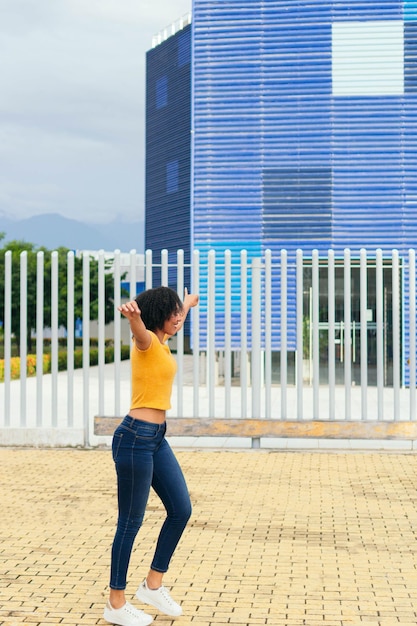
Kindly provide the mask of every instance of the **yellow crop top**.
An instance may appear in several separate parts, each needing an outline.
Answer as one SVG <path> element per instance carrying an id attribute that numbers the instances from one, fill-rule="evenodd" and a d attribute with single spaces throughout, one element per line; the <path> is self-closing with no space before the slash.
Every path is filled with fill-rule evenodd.
<path id="1" fill-rule="evenodd" d="M 131 409 L 138 408 L 153 408 L 163 410 L 167 410 L 171 408 L 171 395 L 173 382 L 177 369 L 176 361 L 172 355 L 168 345 L 160 342 L 158 338 L 153 332 L 149 331 L 151 336 L 151 345 L 145 350 L 141 350 L 137 348 L 135 341 L 131 352 L 131 365 L 132 387 Z"/>

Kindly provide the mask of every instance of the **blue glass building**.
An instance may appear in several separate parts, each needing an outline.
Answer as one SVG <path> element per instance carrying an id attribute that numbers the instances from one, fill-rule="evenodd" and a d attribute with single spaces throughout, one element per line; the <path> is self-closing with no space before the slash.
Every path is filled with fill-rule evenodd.
<path id="1" fill-rule="evenodd" d="M 189 263 L 191 242 L 191 199 L 190 195 L 191 153 L 191 25 L 189 24 L 147 53 L 146 92 L 146 128 L 145 247 L 157 254 L 164 248 L 176 256 L 176 249 L 185 250 L 185 260 Z"/>
<path id="2" fill-rule="evenodd" d="M 156 249 L 199 249 L 203 258 L 210 248 L 221 254 L 229 248 L 236 259 L 237 252 L 246 248 L 249 260 L 270 249 L 275 261 L 284 247 L 292 259 L 298 247 L 308 256 L 314 248 L 323 253 L 332 248 L 340 259 L 345 248 L 351 248 L 354 259 L 361 248 L 406 251 L 417 246 L 417 1 L 403 0 L 193 0 L 193 26 L 167 40 L 148 53 L 148 93 L 147 122 L 147 190 L 146 247 Z M 274 307 L 279 311 L 279 275 L 274 278 Z M 279 346 L 279 321 L 273 331 L 276 350 Z M 163 217 L 165 227 L 157 233 L 154 227 Z M 293 296 L 289 294 L 290 317 L 295 305 Z M 178 61 L 180 50 L 187 63 L 182 67 Z"/>

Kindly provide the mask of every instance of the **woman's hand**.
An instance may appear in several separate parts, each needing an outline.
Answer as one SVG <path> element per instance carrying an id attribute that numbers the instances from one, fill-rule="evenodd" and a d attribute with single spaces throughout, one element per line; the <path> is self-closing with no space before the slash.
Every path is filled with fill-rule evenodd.
<path id="1" fill-rule="evenodd" d="M 181 314 L 181 318 L 177 326 L 176 333 L 180 330 L 184 324 L 188 313 L 191 308 L 195 307 L 198 303 L 199 299 L 198 295 L 194 294 L 189 294 L 187 288 L 185 288 L 184 293 L 183 306 Z"/>
<path id="2" fill-rule="evenodd" d="M 141 316 L 141 312 L 136 301 L 134 300 L 123 304 L 117 308 L 122 315 L 126 317 L 130 321 Z"/>
<path id="3" fill-rule="evenodd" d="M 188 313 L 189 309 L 194 307 L 198 304 L 199 298 L 200 297 L 196 294 L 189 294 L 187 288 L 185 288 L 184 293 L 184 297 L 183 304 L 185 311 L 185 313 Z"/>
<path id="4" fill-rule="evenodd" d="M 128 319 L 131 331 L 135 339 L 135 343 L 139 349 L 144 350 L 148 348 L 151 342 L 151 337 L 145 326 L 141 317 L 141 312 L 137 303 L 135 300 L 122 304 L 121 306 L 117 307 L 121 314 Z"/>

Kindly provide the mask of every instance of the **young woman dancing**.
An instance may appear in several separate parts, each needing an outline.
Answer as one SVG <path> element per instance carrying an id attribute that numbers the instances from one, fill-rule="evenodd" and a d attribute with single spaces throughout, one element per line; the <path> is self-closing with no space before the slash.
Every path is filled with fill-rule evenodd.
<path id="1" fill-rule="evenodd" d="M 111 554 L 110 595 L 104 611 L 104 620 L 119 626 L 147 626 L 153 621 L 151 616 L 132 606 L 125 598 L 127 572 L 134 541 L 142 523 L 151 487 L 158 495 L 166 510 L 166 517 L 161 529 L 148 575 L 136 591 L 136 597 L 143 603 L 151 605 L 169 616 L 178 616 L 182 614 L 181 606 L 172 599 L 167 589 L 162 584 L 162 579 L 191 514 L 191 503 L 183 473 L 165 437 L 166 427 L 166 412 L 171 406 L 170 401 L 173 381 L 176 371 L 176 363 L 166 342 L 183 326 L 188 311 L 198 303 L 198 296 L 186 292 L 182 303 L 176 292 L 167 287 L 157 287 L 143 292 L 134 300 L 121 305 L 118 310 L 129 320 L 133 343 L 131 355 L 132 397 L 129 413 L 117 428 L 113 436 L 112 451 L 117 475 L 118 491 L 118 521 Z"/>

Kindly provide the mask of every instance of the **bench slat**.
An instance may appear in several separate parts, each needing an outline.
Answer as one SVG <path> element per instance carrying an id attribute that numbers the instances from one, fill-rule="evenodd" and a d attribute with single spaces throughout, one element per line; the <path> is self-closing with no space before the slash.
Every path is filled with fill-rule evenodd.
<path id="1" fill-rule="evenodd" d="M 412 440 L 417 439 L 417 422 L 406 421 L 384 422 L 335 421 L 315 420 L 302 422 L 270 419 L 232 419 L 210 418 L 181 418 L 169 417 L 167 421 L 167 436 L 177 436 L 200 437 L 205 436 L 228 437 L 246 437 L 257 438 L 261 437 L 302 438 L 355 439 L 393 439 Z M 117 426 L 124 418 L 95 416 L 94 421 L 94 435 L 100 435 L 111 436 Z"/>

